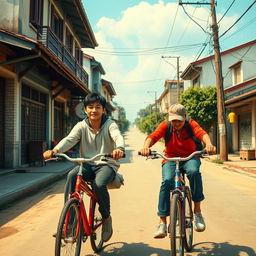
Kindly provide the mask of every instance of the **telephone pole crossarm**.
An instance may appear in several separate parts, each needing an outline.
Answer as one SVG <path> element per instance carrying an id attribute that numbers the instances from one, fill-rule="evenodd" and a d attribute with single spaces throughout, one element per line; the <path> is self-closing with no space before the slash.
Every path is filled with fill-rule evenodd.
<path id="1" fill-rule="evenodd" d="M 179 5 L 187 4 L 194 5 L 211 5 L 211 3 L 201 2 L 183 2 L 180 0 L 179 1 Z"/>

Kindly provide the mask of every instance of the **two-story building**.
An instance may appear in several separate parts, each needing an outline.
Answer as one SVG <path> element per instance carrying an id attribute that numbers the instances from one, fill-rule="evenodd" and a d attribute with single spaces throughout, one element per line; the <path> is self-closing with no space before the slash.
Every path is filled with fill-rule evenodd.
<path id="1" fill-rule="evenodd" d="M 41 153 L 46 147 L 50 147 L 52 141 L 57 141 L 67 133 L 68 122 L 63 122 L 73 104 L 73 100 L 83 97 L 90 91 L 88 87 L 88 74 L 83 67 L 83 55 L 82 48 L 96 48 L 97 43 L 84 9 L 80 0 L 40 0 L 16 1 L 2 0 L 0 11 L 0 168 L 14 168 L 38 160 L 42 157 Z"/>
<path id="2" fill-rule="evenodd" d="M 157 100 L 158 105 L 160 109 L 160 112 L 164 114 L 167 114 L 169 110 L 169 107 L 173 104 L 178 103 L 178 100 L 180 95 L 184 90 L 184 81 L 172 80 L 166 80 L 164 85 L 164 89 L 162 93 L 158 99 Z"/>
<path id="3" fill-rule="evenodd" d="M 256 80 L 256 63 L 255 59 L 256 53 L 256 40 L 254 40 L 222 52 L 221 52 L 223 83 L 225 98 L 225 107 L 227 115 L 227 119 L 229 151 L 232 152 L 236 152 L 242 149 L 255 149 L 256 143 Z M 212 55 L 189 64 L 188 66 L 181 75 L 183 80 L 190 80 L 190 85 L 203 87 L 215 85 L 216 77 L 215 71 L 214 56 Z M 230 123 L 228 119 L 230 116 L 235 117 L 234 122 Z"/>

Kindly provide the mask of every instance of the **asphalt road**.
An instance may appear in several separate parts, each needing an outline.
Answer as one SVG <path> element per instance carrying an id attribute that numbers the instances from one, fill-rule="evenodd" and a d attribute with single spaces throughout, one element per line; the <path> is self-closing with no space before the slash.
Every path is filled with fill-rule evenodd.
<path id="1" fill-rule="evenodd" d="M 148 160 L 136 154 L 146 137 L 133 128 L 126 135 L 127 158 L 123 159 L 120 171 L 125 176 L 125 186 L 118 190 L 110 190 L 114 231 L 112 239 L 106 244 L 100 255 L 105 256 L 162 256 L 169 255 L 169 242 L 168 238 L 157 240 L 153 238 L 153 233 L 158 222 L 157 211 L 158 194 L 161 177 L 160 160 Z M 252 256 L 256 255 L 256 179 L 242 174 L 229 171 L 213 163 L 203 160 L 202 169 L 206 200 L 201 204 L 207 227 L 205 232 L 200 233 L 194 232 L 194 247 L 192 252 L 185 254 L 189 256 Z M 32 196 L 23 199 L 15 203 L 10 208 L 0 211 L 0 255 L 11 256 L 27 255 L 26 256 L 54 255 L 54 239 L 51 235 L 55 231 L 58 219 L 63 203 L 63 190 L 64 180 L 60 180 Z M 88 241 L 82 247 L 81 256 L 90 256 L 95 255 L 91 249 Z M 163 145 L 158 143 L 154 149 L 163 151 Z"/>

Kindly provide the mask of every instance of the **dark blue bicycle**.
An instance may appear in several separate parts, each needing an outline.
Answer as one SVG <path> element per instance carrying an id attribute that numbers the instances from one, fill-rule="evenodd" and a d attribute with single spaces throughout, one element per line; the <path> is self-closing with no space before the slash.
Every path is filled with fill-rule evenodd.
<path id="1" fill-rule="evenodd" d="M 179 162 L 183 161 L 187 161 L 196 155 L 201 156 L 207 152 L 203 150 L 201 151 L 196 151 L 187 157 L 182 158 L 180 157 L 168 158 L 162 154 L 155 151 L 151 151 L 151 155 L 147 158 L 153 159 L 160 158 L 160 157 L 168 161 L 172 161 L 176 163 L 175 178 L 175 188 L 171 191 L 170 202 L 170 218 L 168 231 L 169 233 L 170 240 L 171 256 L 184 256 L 184 247 L 187 252 L 191 251 L 193 244 L 193 220 L 192 199 L 190 187 L 186 185 L 185 180 L 184 171 L 183 173 L 179 166 Z"/>

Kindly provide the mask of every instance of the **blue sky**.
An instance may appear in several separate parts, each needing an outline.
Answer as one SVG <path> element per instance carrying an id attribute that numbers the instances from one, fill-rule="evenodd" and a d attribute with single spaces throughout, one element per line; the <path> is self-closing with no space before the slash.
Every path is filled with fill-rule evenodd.
<path id="1" fill-rule="evenodd" d="M 103 66 L 106 72 L 104 79 L 112 82 L 117 94 L 113 100 L 125 108 L 127 118 L 132 122 L 137 116 L 137 112 L 150 103 L 154 103 L 155 91 L 158 98 L 164 89 L 164 80 L 169 79 L 176 79 L 176 58 L 160 58 L 164 56 L 180 57 L 180 71 L 184 70 L 190 62 L 213 54 L 210 25 L 211 25 L 210 9 L 208 5 L 182 5 L 193 21 L 186 15 L 182 7 L 178 5 L 178 1 L 151 0 L 147 1 L 131 0 L 82 0 L 87 15 L 99 46 L 95 50 L 89 49 L 83 49 L 87 53 L 95 57 Z M 235 26 L 220 38 L 221 51 L 256 39 L 256 4 L 254 4 Z M 255 0 L 224 0 L 219 0 L 216 7 L 217 19 L 221 20 L 219 24 L 219 35 L 223 34 L 246 10 Z M 207 46 L 200 57 L 199 54 L 205 42 Z M 232 3 L 229 10 L 222 19 L 225 12 Z M 205 0 L 200 2 L 211 2 Z"/>

